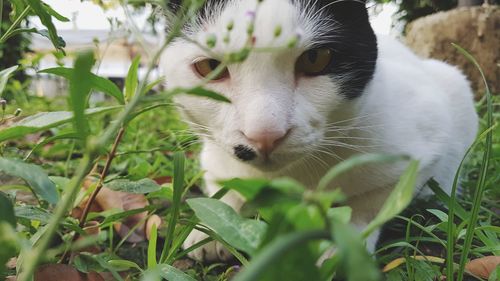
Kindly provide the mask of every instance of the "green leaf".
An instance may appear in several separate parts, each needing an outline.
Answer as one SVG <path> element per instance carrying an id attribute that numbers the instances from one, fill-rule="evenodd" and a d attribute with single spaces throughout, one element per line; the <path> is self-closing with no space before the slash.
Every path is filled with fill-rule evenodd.
<path id="1" fill-rule="evenodd" d="M 270 181 L 265 179 L 246 179 L 234 178 L 234 179 L 222 181 L 219 183 L 225 188 L 235 190 L 248 200 L 253 200 L 264 188 L 270 184 Z"/>
<path id="2" fill-rule="evenodd" d="M 341 207 L 337 207 L 328 209 L 327 214 L 328 219 L 341 222 L 342 223 L 347 224 L 350 222 L 352 213 L 352 208 L 351 208 L 347 206 L 343 206 Z"/>
<path id="3" fill-rule="evenodd" d="M 41 29 L 43 30 L 36 30 L 33 32 L 49 39 L 51 39 L 49 31 L 45 29 Z M 57 39 L 57 44 L 61 47 L 63 48 L 66 47 L 66 43 L 62 37 L 58 36 Z"/>
<path id="4" fill-rule="evenodd" d="M 70 22 L 70 19 L 66 17 L 63 16 L 53 9 L 52 7 L 45 3 L 43 3 L 44 6 L 47 12 L 52 16 L 58 20 L 62 22 Z"/>
<path id="5" fill-rule="evenodd" d="M 434 193 L 439 200 L 444 203 L 445 203 L 449 208 L 452 203 L 452 201 L 449 195 L 444 191 L 442 189 L 439 184 L 435 180 L 431 178 L 427 183 L 427 185 Z M 467 221 L 468 217 L 467 213 L 464 208 L 457 203 L 453 201 L 455 214 L 460 218 Z"/>
<path id="6" fill-rule="evenodd" d="M 151 211 L 155 209 L 155 206 L 151 205 L 150 205 L 143 208 L 135 209 L 121 212 L 107 216 L 105 218 L 101 224 L 102 228 L 106 227 L 110 224 L 115 222 L 116 221 L 123 219 L 130 216 L 145 212 L 147 212 Z"/>
<path id="7" fill-rule="evenodd" d="M 0 276 L 5 276 L 4 273 L 5 264 L 9 261 L 10 258 L 15 256 L 18 254 L 20 247 L 20 240 L 17 233 L 15 231 L 14 227 L 9 223 L 4 221 L 0 221 L 0 243 L 1 247 L 0 254 Z"/>
<path id="8" fill-rule="evenodd" d="M 23 206 L 17 206 L 14 208 L 16 217 L 19 218 L 38 221 L 44 224 L 46 224 L 50 219 L 51 214 L 47 211 L 44 209 L 35 206 L 25 205 Z"/>
<path id="9" fill-rule="evenodd" d="M 381 275 L 373 258 L 369 255 L 358 231 L 351 226 L 337 221 L 334 221 L 332 225 L 332 231 L 335 243 L 338 248 L 338 253 L 341 257 L 341 265 L 348 281 L 375 281 L 381 279 Z"/>
<path id="10" fill-rule="evenodd" d="M 35 28 L 18 28 L 14 30 L 9 34 L 9 38 L 16 35 L 23 33 L 38 33 L 38 30 Z"/>
<path id="11" fill-rule="evenodd" d="M 326 189 L 329 183 L 334 179 L 341 174 L 346 172 L 356 167 L 363 165 L 377 163 L 393 162 L 405 159 L 408 157 L 397 155 L 375 154 L 362 154 L 350 158 L 346 160 L 341 162 L 330 169 L 323 177 L 318 184 L 318 190 L 322 190 Z"/>
<path id="12" fill-rule="evenodd" d="M 164 77 L 160 77 L 162 78 L 159 78 L 148 84 L 146 86 L 144 89 L 144 93 L 148 93 L 150 91 L 156 86 L 164 81 Z"/>
<path id="13" fill-rule="evenodd" d="M 187 94 L 194 95 L 202 97 L 207 97 L 214 100 L 224 102 L 230 103 L 231 102 L 229 99 L 222 95 L 210 90 L 208 90 L 202 87 L 194 87 L 196 88 L 185 89 L 181 90 L 181 92 L 185 92 Z"/>
<path id="14" fill-rule="evenodd" d="M 307 242 L 322 239 L 328 239 L 331 234 L 327 231 L 303 231 L 287 234 L 275 239 L 255 256 L 249 266 L 237 274 L 233 281 L 260 281 L 266 273 L 269 274 L 269 270 L 274 271 L 280 268 L 276 268 L 276 263 L 287 257 L 288 253 L 293 252 L 296 248 L 301 248 L 298 253 Z M 306 251 L 306 256 L 302 259 L 295 259 L 297 253 L 293 254 L 294 259 L 293 264 L 289 263 L 288 266 L 295 265 L 294 271 L 299 270 L 302 263 L 306 263 L 308 265 L 315 262 L 317 257 L 313 257 L 309 256 L 309 251 Z M 303 273 L 299 272 L 297 276 L 303 278 L 299 280 L 320 280 L 315 276 L 320 274 L 318 268 L 314 266 L 315 269 L 309 268 L 307 269 L 315 270 L 312 275 L 304 278 Z M 294 276 L 287 275 L 286 278 L 276 278 L 272 280 L 298 280 L 296 279 L 287 279 Z M 286 271 L 282 271 L 283 275 L 288 273 Z M 286 267 L 285 270 L 289 268 L 290 267 Z"/>
<path id="15" fill-rule="evenodd" d="M 7 81 L 12 74 L 13 72 L 17 70 L 18 66 L 17 65 L 0 71 L 0 97 L 1 97 L 5 88 Z"/>
<path id="16" fill-rule="evenodd" d="M 128 270 L 133 268 L 142 271 L 142 269 L 134 262 L 127 260 L 110 260 L 106 263 L 108 263 L 108 265 L 115 269 L 117 271 L 123 271 Z"/>
<path id="17" fill-rule="evenodd" d="M 0 142 L 25 136 L 26 135 L 46 130 L 70 122 L 73 117 L 73 112 L 59 111 L 57 112 L 43 112 L 27 117 L 5 129 L 0 130 Z M 102 107 L 89 109 L 85 111 L 85 115 L 90 116 L 111 111 L 121 108 L 123 106 L 113 106 L 111 107 Z"/>
<path id="18" fill-rule="evenodd" d="M 10 14 L 10 18 L 12 22 L 14 22 L 16 18 L 20 17 L 23 11 L 26 7 L 26 5 L 24 1 L 22 0 L 10 0 L 9 2 L 11 3 L 12 7 L 12 11 Z"/>
<path id="19" fill-rule="evenodd" d="M 127 101 L 131 100 L 135 93 L 137 89 L 138 83 L 138 69 L 140 62 L 140 56 L 136 56 L 132 62 L 132 63 L 128 71 L 128 73 L 125 82 L 125 100 Z"/>
<path id="20" fill-rule="evenodd" d="M 24 163 L 24 162 L 14 159 L 4 158 L 0 158 L 0 170 L 9 175 L 21 178 L 26 181 L 36 195 L 39 196 L 48 202 L 54 204 L 58 202 L 59 196 L 57 192 L 54 184 L 49 178 L 45 171 L 36 165 Z"/>
<path id="21" fill-rule="evenodd" d="M 221 238 L 232 246 L 251 255 L 254 255 L 264 236 L 267 226 L 264 222 L 255 220 L 241 218 L 231 207 L 215 199 L 205 198 L 187 199 L 188 204 L 193 210 L 202 223 L 206 225 L 221 237 Z"/>
<path id="22" fill-rule="evenodd" d="M 93 51 L 86 51 L 78 55 L 74 64 L 74 69 L 72 77 L 70 80 L 69 90 L 70 94 L 69 103 L 74 114 L 74 126 L 76 131 L 85 144 L 90 131 L 88 121 L 84 113 L 87 106 L 87 99 L 91 89 L 91 70 L 95 62 Z"/>
<path id="23" fill-rule="evenodd" d="M 427 211 L 435 216 L 442 222 L 447 222 L 448 220 L 448 214 L 444 213 L 443 211 L 435 209 L 427 209 Z"/>
<path id="24" fill-rule="evenodd" d="M 162 264 L 157 266 L 160 271 L 160 276 L 164 278 L 169 281 L 196 281 L 196 280 L 180 270 L 176 268 L 166 264 Z"/>
<path id="25" fill-rule="evenodd" d="M 500 281 L 500 265 L 497 265 L 497 266 L 491 273 L 488 279 L 488 281 Z"/>
<path id="26" fill-rule="evenodd" d="M 79 139 L 79 135 L 74 132 L 66 132 L 68 133 L 64 133 L 57 135 L 52 136 L 44 139 L 35 145 L 29 153 L 25 156 L 24 160 L 26 161 L 32 154 L 34 152 L 41 147 L 42 147 L 51 142 L 62 139 Z"/>
<path id="27" fill-rule="evenodd" d="M 151 179 L 146 178 L 138 181 L 132 181 L 124 179 L 120 179 L 112 181 L 104 185 L 106 187 L 116 191 L 121 191 L 129 193 L 144 194 L 157 191 L 161 189 L 161 186 Z"/>
<path id="28" fill-rule="evenodd" d="M 0 222 L 5 222 L 9 223 L 12 227 L 16 227 L 16 219 L 15 217 L 13 205 L 10 199 L 2 192 L 0 192 Z"/>
<path id="29" fill-rule="evenodd" d="M 295 245 L 284 255 L 273 261 L 273 265 L 263 272 L 262 276 L 257 280 L 262 281 L 271 281 L 282 280 L 293 281 L 316 280 L 320 280 L 320 271 L 315 263 L 319 257 L 311 250 L 310 243 L 304 243 Z M 280 240 L 280 237 L 276 238 Z"/>
<path id="30" fill-rule="evenodd" d="M 91 88 L 109 95 L 115 98 L 120 104 L 124 104 L 124 98 L 122 93 L 118 87 L 113 82 L 108 79 L 101 77 L 91 73 L 90 76 L 90 82 Z M 41 73 L 46 73 L 55 75 L 60 76 L 69 80 L 73 77 L 74 68 L 56 67 L 55 68 L 45 69 L 38 72 Z"/>
<path id="31" fill-rule="evenodd" d="M 39 18 L 42 24 L 48 29 L 49 37 L 51 41 L 56 49 L 62 50 L 63 46 L 61 46 L 59 40 L 59 36 L 57 35 L 57 31 L 55 27 L 52 22 L 52 18 L 46 7 L 42 1 L 38 0 L 26 0 L 26 1 L 33 10 L 35 13 Z"/>
<path id="32" fill-rule="evenodd" d="M 229 189 L 234 190 L 241 194 L 246 199 L 250 201 L 254 200 L 260 193 L 267 189 L 271 189 L 283 194 L 292 195 L 299 195 L 301 196 L 305 189 L 301 184 L 294 180 L 289 178 L 278 178 L 271 181 L 264 179 L 246 179 L 234 178 L 234 179 L 222 181 L 219 182 L 223 187 Z"/>
<path id="33" fill-rule="evenodd" d="M 376 229 L 400 213 L 408 206 L 412 199 L 418 173 L 418 168 L 419 162 L 415 160 L 412 160 L 405 172 L 404 172 L 396 186 L 387 199 L 377 215 L 363 231 L 363 237 L 367 237 Z"/>

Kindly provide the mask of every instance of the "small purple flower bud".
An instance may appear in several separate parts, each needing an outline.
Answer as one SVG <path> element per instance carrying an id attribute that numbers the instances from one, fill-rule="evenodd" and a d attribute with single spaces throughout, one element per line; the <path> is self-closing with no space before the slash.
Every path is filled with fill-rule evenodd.
<path id="1" fill-rule="evenodd" d="M 256 12 L 254 11 L 249 10 L 249 12 L 248 10 L 245 14 L 245 18 L 249 21 L 253 21 L 252 22 L 254 21 L 256 16 Z"/>
<path id="2" fill-rule="evenodd" d="M 297 29 L 296 32 L 296 33 L 292 38 L 291 37 L 287 43 L 287 46 L 290 48 L 296 47 L 298 43 L 299 43 L 303 36 L 303 31 L 301 29 Z"/>
<path id="3" fill-rule="evenodd" d="M 296 31 L 296 35 L 298 40 L 300 41 L 303 37 L 304 35 L 304 31 L 302 29 L 298 28 Z"/>

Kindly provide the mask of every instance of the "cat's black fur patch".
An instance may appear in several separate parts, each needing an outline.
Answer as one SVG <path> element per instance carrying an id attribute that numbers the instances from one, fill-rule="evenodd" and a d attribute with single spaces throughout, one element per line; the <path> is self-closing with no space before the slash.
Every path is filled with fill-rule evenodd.
<path id="1" fill-rule="evenodd" d="M 321 0 L 317 2 L 318 9 L 324 8 L 327 9 L 327 13 L 332 19 L 331 24 L 337 26 L 331 26 L 332 34 L 327 34 L 328 38 L 335 38 L 330 42 L 317 47 L 326 47 L 332 49 L 334 53 L 333 59 L 326 72 L 331 77 L 340 81 L 342 94 L 349 99 L 352 99 L 360 96 L 367 84 L 372 78 L 374 73 L 378 54 L 377 40 L 373 30 L 369 22 L 368 12 L 365 6 L 365 1 Z"/>
<path id="2" fill-rule="evenodd" d="M 233 148 L 235 156 L 244 161 L 250 161 L 256 158 L 257 156 L 256 152 L 254 150 L 247 146 L 243 145 L 238 145 Z"/>
<path id="3" fill-rule="evenodd" d="M 377 45 L 377 39 L 369 22 L 369 18 L 366 6 L 366 0 L 319 0 L 314 2 L 314 9 L 326 11 L 325 15 L 329 17 L 328 22 L 332 24 L 331 34 L 326 34 L 327 38 L 332 38 L 331 42 L 327 42 L 314 47 L 329 48 L 334 51 L 334 57 L 328 68 L 322 74 L 328 75 L 339 82 L 342 95 L 349 99 L 353 99 L 359 97 L 362 93 L 368 82 L 372 79 L 375 69 L 378 52 Z M 170 1 L 169 5 L 172 11 L 177 11 L 182 2 L 181 0 Z M 225 4 L 229 0 L 206 0 L 204 5 L 215 4 Z M 205 15 L 206 9 L 201 7 L 198 17 L 204 18 L 211 15 Z M 296 3 L 310 0 L 290 0 Z"/>

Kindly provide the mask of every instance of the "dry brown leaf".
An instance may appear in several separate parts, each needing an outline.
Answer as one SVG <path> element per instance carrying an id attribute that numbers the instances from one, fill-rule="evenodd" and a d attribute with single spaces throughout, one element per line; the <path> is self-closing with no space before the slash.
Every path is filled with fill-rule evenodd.
<path id="1" fill-rule="evenodd" d="M 116 209 L 121 209 L 125 211 L 143 208 L 149 205 L 149 204 L 145 196 L 141 194 L 132 194 L 120 191 L 116 191 L 103 187 L 96 197 L 96 200 L 103 210 Z M 123 239 L 130 231 L 133 228 L 138 224 L 140 225 L 128 236 L 127 241 L 133 243 L 141 242 L 145 240 L 144 222 L 147 216 L 147 211 L 127 217 L 123 221 L 123 223 L 115 223 L 114 227 L 117 232 Z"/>
<path id="2" fill-rule="evenodd" d="M 36 281 L 59 281 L 63 280 L 80 281 L 105 281 L 98 273 L 92 272 L 87 274 L 79 272 L 74 268 L 68 265 L 62 264 L 50 264 L 39 267 L 35 274 L 34 279 Z"/>
<path id="3" fill-rule="evenodd" d="M 500 263 L 500 256 L 488 256 L 484 257 L 472 260 L 466 265 L 466 270 L 478 277 L 484 278 L 487 279 Z"/>
<path id="4" fill-rule="evenodd" d="M 78 206 L 74 208 L 71 212 L 71 216 L 77 219 L 80 219 L 82 215 L 84 209 L 88 201 L 88 197 L 80 202 Z M 93 185 L 96 184 L 96 179 L 95 179 L 91 177 L 87 177 L 84 181 L 82 185 L 83 189 L 87 190 L 89 188 Z M 91 204 L 89 212 L 99 212 L 103 211 L 100 205 L 95 201 Z"/>
<path id="5" fill-rule="evenodd" d="M 162 177 L 158 177 L 153 179 L 157 184 L 161 185 L 169 183 L 172 183 L 172 177 L 170 176 L 164 176 Z"/>
<path id="6" fill-rule="evenodd" d="M 94 236 L 97 240 L 97 235 L 101 234 L 100 233 L 100 223 L 96 221 L 88 221 L 83 229 L 86 234 L 85 237 Z M 101 253 L 101 251 L 100 247 L 96 244 L 87 247 L 83 249 L 79 250 L 79 252 L 86 252 L 96 254 Z M 83 237 L 79 237 L 78 240 L 82 240 L 85 238 Z"/>

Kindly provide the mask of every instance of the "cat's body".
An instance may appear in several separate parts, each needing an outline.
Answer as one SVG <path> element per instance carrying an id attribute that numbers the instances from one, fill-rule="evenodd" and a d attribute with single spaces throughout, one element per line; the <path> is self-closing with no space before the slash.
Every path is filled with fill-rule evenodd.
<path id="1" fill-rule="evenodd" d="M 300 41 L 296 47 L 269 52 L 253 52 L 243 63 L 229 66 L 227 78 L 208 83 L 208 87 L 228 97 L 233 103 L 223 104 L 193 96 L 180 96 L 176 100 L 185 116 L 204 140 L 201 161 L 205 174 L 207 194 L 213 194 L 219 189 L 216 180 L 238 177 L 243 178 L 255 177 L 260 178 L 291 177 L 313 189 L 326 171 L 341 160 L 360 153 L 406 154 L 420 161 L 419 190 L 431 176 L 449 191 L 457 167 L 465 151 L 476 135 L 477 119 L 468 82 L 457 69 L 441 62 L 419 58 L 401 44 L 390 38 L 376 38 L 370 28 L 364 5 L 356 1 L 308 1 L 265 0 L 258 9 L 255 25 L 256 47 L 279 46 L 299 33 Z M 342 176 L 330 184 L 331 189 L 340 187 L 348 197 L 348 203 L 353 209 L 353 221 L 360 229 L 373 218 L 389 194 L 408 163 L 401 162 L 393 164 L 364 166 Z M 214 17 L 200 27 L 191 29 L 191 35 L 197 39 L 213 33 L 219 38 L 224 37 L 228 21 L 235 21 L 230 44 L 219 42 L 212 50 L 215 54 L 235 51 L 242 48 L 246 33 L 245 21 L 237 20 L 256 5 L 254 1 L 236 0 L 218 7 Z M 213 58 L 191 43 L 180 40 L 167 50 L 164 61 L 168 87 L 192 87 L 201 82 L 191 65 L 199 58 Z M 310 49 L 327 48 L 333 51 L 332 61 L 322 72 L 304 75 L 297 72 L 300 55 Z M 223 259 L 227 257 L 218 245 L 212 244 L 192 253 L 198 259 Z M 223 199 L 237 210 L 243 202 L 234 192 Z M 199 233 L 192 233 L 185 246 L 190 246 L 204 237 Z M 320 49 L 307 58 L 315 63 L 324 50 Z M 273 28 L 279 24 L 283 29 L 279 38 L 273 36 Z"/>

